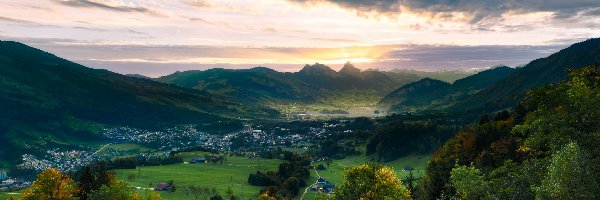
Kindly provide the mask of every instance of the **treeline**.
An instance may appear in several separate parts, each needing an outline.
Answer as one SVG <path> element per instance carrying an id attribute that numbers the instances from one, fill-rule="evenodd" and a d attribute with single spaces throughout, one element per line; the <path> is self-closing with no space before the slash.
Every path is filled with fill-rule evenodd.
<path id="1" fill-rule="evenodd" d="M 569 80 L 530 91 L 526 99 L 510 112 L 500 112 L 494 117 L 483 116 L 479 123 L 464 129 L 438 149 L 430 161 L 415 194 L 416 199 L 600 199 L 600 175 L 597 168 L 600 164 L 600 122 L 600 71 L 599 67 L 588 67 L 571 72 Z"/>
<path id="2" fill-rule="evenodd" d="M 176 156 L 164 156 L 166 157 L 158 156 L 149 156 L 139 155 L 141 156 L 132 157 L 114 158 L 116 159 L 102 161 L 98 161 L 91 165 L 102 165 L 109 169 L 134 169 L 138 166 L 154 166 L 174 164 L 183 163 L 183 158 Z"/>
<path id="3" fill-rule="evenodd" d="M 307 186 L 305 181 L 310 175 L 309 168 L 311 160 L 308 156 L 288 152 L 285 157 L 284 162 L 280 164 L 276 172 L 272 171 L 262 172 L 258 171 L 254 174 L 250 174 L 248 178 L 248 183 L 252 185 L 261 186 L 266 187 L 261 190 L 261 194 L 264 193 L 277 198 L 278 199 L 290 199 L 298 195 L 301 188 Z"/>
<path id="4" fill-rule="evenodd" d="M 454 134 L 458 130 L 463 126 L 461 120 L 450 119 L 451 116 L 444 114 L 412 115 L 409 114 L 405 115 L 393 115 L 378 119 L 371 119 L 363 117 L 357 118 L 351 122 L 346 124 L 345 129 L 353 131 L 329 135 L 317 143 L 316 147 L 309 150 L 308 153 L 314 157 L 328 157 L 334 159 L 342 159 L 347 156 L 361 154 L 361 146 L 366 143 L 366 154 L 372 156 L 374 161 L 390 161 L 411 154 L 417 154 L 432 153 Z"/>
<path id="5" fill-rule="evenodd" d="M 371 155 L 379 161 L 390 161 L 409 154 L 415 154 L 428 153 L 432 152 L 440 146 L 445 141 L 451 137 L 454 132 L 455 126 L 438 122 L 435 120 L 431 120 L 412 122 L 405 122 L 402 120 L 383 125 L 376 129 L 367 142 L 366 149 L 367 155 Z"/>

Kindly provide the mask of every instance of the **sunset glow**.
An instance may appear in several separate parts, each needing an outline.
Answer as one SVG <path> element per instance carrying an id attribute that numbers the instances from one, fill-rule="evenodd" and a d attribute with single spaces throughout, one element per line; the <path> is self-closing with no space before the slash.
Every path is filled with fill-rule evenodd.
<path id="1" fill-rule="evenodd" d="M 328 64 L 335 68 L 348 61 L 356 62 L 359 68 L 378 68 L 382 69 L 409 68 L 426 70 L 455 69 L 461 70 L 503 64 L 515 66 L 536 58 L 546 56 L 570 43 L 598 36 L 600 17 L 596 15 L 597 7 L 591 7 L 584 1 L 573 1 L 562 9 L 559 2 L 549 2 L 548 8 L 537 5 L 522 5 L 518 8 L 511 4 L 505 5 L 506 9 L 492 12 L 485 1 L 468 6 L 441 5 L 411 2 L 375 1 L 380 4 L 356 3 L 349 1 L 303 0 L 296 1 L 276 0 L 238 1 L 190 0 L 167 1 L 163 0 L 23 0 L 3 3 L 0 7 L 0 39 L 20 41 L 95 68 L 105 68 L 122 73 L 140 73 L 157 76 L 184 69 L 204 69 L 213 67 L 246 68 L 260 65 L 287 71 L 296 71 L 305 64 L 318 62 Z M 457 51 L 463 54 L 455 54 L 463 60 L 457 64 L 448 54 Z M 478 60 L 469 60 L 472 54 L 477 54 Z M 424 54 L 429 55 L 427 59 L 422 59 Z"/>

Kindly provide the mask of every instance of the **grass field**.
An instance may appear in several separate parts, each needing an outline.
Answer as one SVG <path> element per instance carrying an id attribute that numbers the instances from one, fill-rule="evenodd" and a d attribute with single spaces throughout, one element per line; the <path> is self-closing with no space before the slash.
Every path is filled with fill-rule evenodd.
<path id="1" fill-rule="evenodd" d="M 274 159 L 253 159 L 242 157 L 228 156 L 223 164 L 208 163 L 196 164 L 184 164 L 186 163 L 171 165 L 142 167 L 139 169 L 115 170 L 119 179 L 127 181 L 130 185 L 145 188 L 153 187 L 157 183 L 166 182 L 173 179 L 177 189 L 177 192 L 159 192 L 164 199 L 172 200 L 185 199 L 194 199 L 193 194 L 186 195 L 185 187 L 191 185 L 211 188 L 215 187 L 219 194 L 225 198 L 225 192 L 228 187 L 232 188 L 235 196 L 256 199 L 261 187 L 254 186 L 247 184 L 247 178 L 250 173 L 254 173 L 258 170 L 276 170 L 281 161 Z M 193 158 L 203 157 L 207 152 L 185 152 L 179 154 L 186 162 Z M 129 180 L 126 178 L 131 174 L 135 175 L 135 179 Z"/>
<path id="2" fill-rule="evenodd" d="M 328 169 L 324 170 L 318 171 L 319 175 L 323 177 L 328 181 L 332 183 L 337 186 L 341 184 L 343 180 L 344 169 L 357 165 L 363 164 L 369 161 L 369 157 L 364 155 L 359 156 L 351 156 L 344 159 L 338 160 L 333 160 L 329 166 L 324 162 L 316 162 L 312 164 L 316 167 L 320 164 L 322 164 Z M 399 178 L 404 179 L 410 173 L 402 170 L 406 166 L 410 166 L 414 168 L 413 175 L 417 177 L 420 177 L 424 171 L 428 161 L 431 157 L 431 155 L 410 155 L 398 159 L 391 162 L 381 163 L 392 168 L 393 168 Z M 319 193 L 309 191 L 305 197 L 306 200 L 310 200 L 314 199 Z M 319 178 L 312 170 L 310 180 L 306 183 L 314 183 Z M 299 200 L 299 197 L 295 198 Z"/>
<path id="3" fill-rule="evenodd" d="M 17 197 L 19 196 L 20 192 L 21 191 L 17 191 L 13 192 L 0 192 L 0 200 L 5 200 L 9 198 L 10 196 Z"/>

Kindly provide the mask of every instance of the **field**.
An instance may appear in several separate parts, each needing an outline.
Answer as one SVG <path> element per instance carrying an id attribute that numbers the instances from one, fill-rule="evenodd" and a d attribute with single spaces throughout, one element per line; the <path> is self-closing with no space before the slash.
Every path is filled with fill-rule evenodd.
<path id="1" fill-rule="evenodd" d="M 258 170 L 264 171 L 265 169 L 276 171 L 278 166 L 281 161 L 274 159 L 255 159 L 233 156 L 228 156 L 223 164 L 208 163 L 196 164 L 187 164 L 185 163 L 172 165 L 141 167 L 137 169 L 115 170 L 119 179 L 127 181 L 132 186 L 147 188 L 153 188 L 155 184 L 173 180 L 177 189 L 175 192 L 159 192 L 164 198 L 169 200 L 180 199 L 194 199 L 193 194 L 186 195 L 186 186 L 192 185 L 211 188 L 215 187 L 218 193 L 225 198 L 225 192 L 228 187 L 232 188 L 235 196 L 255 199 L 260 191 L 260 187 L 254 186 L 247 184 L 247 178 L 250 173 L 254 173 Z M 187 162 L 192 158 L 204 157 L 207 152 L 185 152 L 179 154 Z M 136 178 L 129 180 L 127 177 L 132 175 Z"/>
<path id="2" fill-rule="evenodd" d="M 313 164 L 315 167 L 322 163 L 327 168 L 324 170 L 318 171 L 319 175 L 325 178 L 327 181 L 332 183 L 337 186 L 341 184 L 343 180 L 344 169 L 353 166 L 363 164 L 369 161 L 369 157 L 362 155 L 360 156 L 351 156 L 341 160 L 333 160 L 328 166 L 326 162 L 314 162 Z M 420 177 L 424 171 L 428 161 L 432 155 L 412 155 L 403 157 L 391 162 L 382 163 L 382 164 L 393 168 L 399 178 L 403 179 L 410 173 L 402 169 L 406 166 L 410 166 L 414 168 L 413 175 L 416 177 Z M 309 190 L 304 199 L 309 200 L 315 199 L 318 194 Z M 309 182 L 306 183 L 314 183 L 319 178 L 312 170 Z"/>
<path id="3" fill-rule="evenodd" d="M 15 191 L 13 192 L 0 192 L 0 200 L 5 200 L 9 198 L 10 196 L 17 197 L 18 197 L 21 191 Z"/>

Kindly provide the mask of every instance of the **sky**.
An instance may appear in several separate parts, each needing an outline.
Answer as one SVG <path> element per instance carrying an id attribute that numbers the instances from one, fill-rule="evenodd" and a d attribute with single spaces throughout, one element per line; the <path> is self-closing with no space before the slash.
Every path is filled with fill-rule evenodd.
<path id="1" fill-rule="evenodd" d="M 447 70 L 476 70 L 498 65 L 519 66 L 537 58 L 545 57 L 573 43 L 600 36 L 600 0 L 370 0 L 188 0 L 3 0 L 0 6 L 0 40 L 18 41 L 90 67 L 106 69 L 123 74 L 139 74 L 155 77 L 186 70 L 202 70 L 210 68 L 247 68 L 263 66 L 282 71 L 298 71 L 306 64 L 323 63 L 337 70 L 348 60 L 361 69 L 371 68 L 380 70 L 413 69 L 426 71 Z"/>

